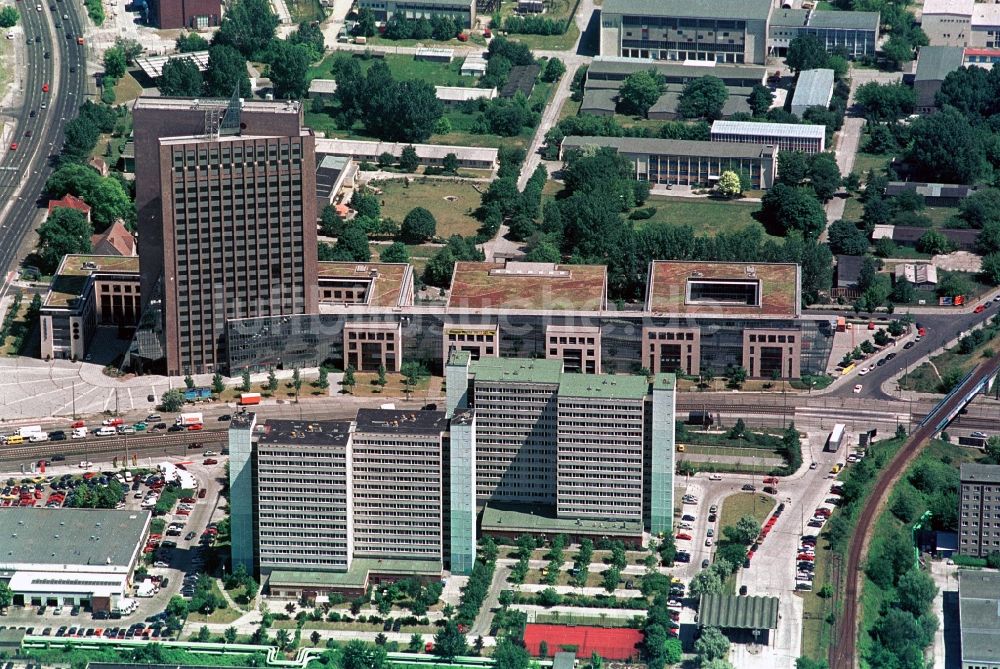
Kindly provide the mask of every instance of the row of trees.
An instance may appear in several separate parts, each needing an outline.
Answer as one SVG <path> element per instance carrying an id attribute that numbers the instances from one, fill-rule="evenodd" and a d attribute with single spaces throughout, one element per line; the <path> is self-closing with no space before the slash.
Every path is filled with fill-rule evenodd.
<path id="1" fill-rule="evenodd" d="M 382 36 L 391 40 L 406 40 L 410 39 L 423 40 L 432 39 L 444 41 L 454 38 L 461 33 L 461 28 L 452 17 L 440 15 L 435 16 L 430 19 L 422 17 L 416 20 L 410 19 L 397 12 L 386 23 Z"/>

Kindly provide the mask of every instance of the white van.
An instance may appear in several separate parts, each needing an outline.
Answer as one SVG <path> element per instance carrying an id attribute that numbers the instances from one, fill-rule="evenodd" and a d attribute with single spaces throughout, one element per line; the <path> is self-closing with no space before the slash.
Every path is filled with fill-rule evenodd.
<path id="1" fill-rule="evenodd" d="M 70 438 L 76 439 L 81 438 L 87 438 L 87 427 L 77 427 L 79 428 L 74 428 Z"/>
<path id="2" fill-rule="evenodd" d="M 104 426 L 100 428 L 94 433 L 98 436 L 104 437 L 109 436 L 113 436 L 117 434 L 116 429 L 110 426 Z"/>
<path id="3" fill-rule="evenodd" d="M 29 442 L 35 443 L 36 442 L 44 442 L 49 440 L 49 435 L 45 432 L 38 432 L 32 433 L 29 437 Z"/>

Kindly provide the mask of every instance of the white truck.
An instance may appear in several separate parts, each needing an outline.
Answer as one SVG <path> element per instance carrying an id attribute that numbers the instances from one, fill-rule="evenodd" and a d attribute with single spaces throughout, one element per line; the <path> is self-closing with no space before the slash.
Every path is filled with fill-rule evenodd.
<path id="1" fill-rule="evenodd" d="M 182 413 L 176 418 L 175 422 L 177 425 L 185 427 L 198 424 L 204 424 L 203 412 L 191 412 L 189 413 Z"/>
<path id="2" fill-rule="evenodd" d="M 28 440 L 33 443 L 40 442 L 48 441 L 49 437 L 48 433 L 39 431 L 32 433 L 28 436 Z"/>
<path id="3" fill-rule="evenodd" d="M 17 434 L 26 439 L 29 439 L 31 435 L 42 432 L 42 429 L 40 425 L 33 425 L 29 426 L 20 427 Z"/>

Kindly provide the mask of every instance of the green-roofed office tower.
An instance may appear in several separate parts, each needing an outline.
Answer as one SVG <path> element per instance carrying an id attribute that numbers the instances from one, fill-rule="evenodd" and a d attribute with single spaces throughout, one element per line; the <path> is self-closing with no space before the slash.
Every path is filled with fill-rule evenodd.
<path id="1" fill-rule="evenodd" d="M 234 569 L 241 564 L 250 574 L 255 574 L 254 539 L 256 532 L 253 508 L 254 490 L 255 485 L 254 480 L 252 459 L 253 449 L 252 438 L 256 420 L 256 414 L 252 412 L 236 413 L 232 419 L 228 433 L 231 541 L 231 565 Z"/>
<path id="2" fill-rule="evenodd" d="M 673 502 L 673 488 L 675 465 L 676 376 L 674 374 L 662 373 L 655 376 L 652 386 L 652 405 L 650 413 L 649 434 L 649 442 L 646 450 L 648 461 L 645 468 L 649 476 L 649 509 L 648 514 L 650 531 L 654 536 L 672 532 Z"/>

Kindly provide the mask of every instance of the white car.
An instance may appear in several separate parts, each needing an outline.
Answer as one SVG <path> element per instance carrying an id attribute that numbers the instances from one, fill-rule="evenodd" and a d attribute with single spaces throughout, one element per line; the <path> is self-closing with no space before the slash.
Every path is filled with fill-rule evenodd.
<path id="1" fill-rule="evenodd" d="M 867 367 L 860 369 L 858 373 L 860 375 L 858 376 L 863 376 L 867 374 L 871 371 L 871 367 Z"/>
<path id="2" fill-rule="evenodd" d="M 975 431 L 970 434 L 971 437 L 976 438 L 988 438 L 988 437 L 987 433 L 980 431 Z"/>
<path id="3" fill-rule="evenodd" d="M 714 481 L 720 481 L 722 480 L 722 476 L 718 473 L 714 473 L 709 476 L 709 480 Z"/>
<path id="4" fill-rule="evenodd" d="M 853 393 L 857 394 L 861 393 L 863 389 L 863 385 L 861 384 L 856 384 L 853 389 Z"/>
<path id="5" fill-rule="evenodd" d="M 707 547 L 711 547 L 713 544 L 713 539 L 711 538 L 706 538 L 705 542 L 705 546 Z"/>
<path id="6" fill-rule="evenodd" d="M 169 566 L 170 565 L 166 562 L 162 561 L 158 561 L 154 562 L 153 566 L 159 568 L 165 568 Z"/>

